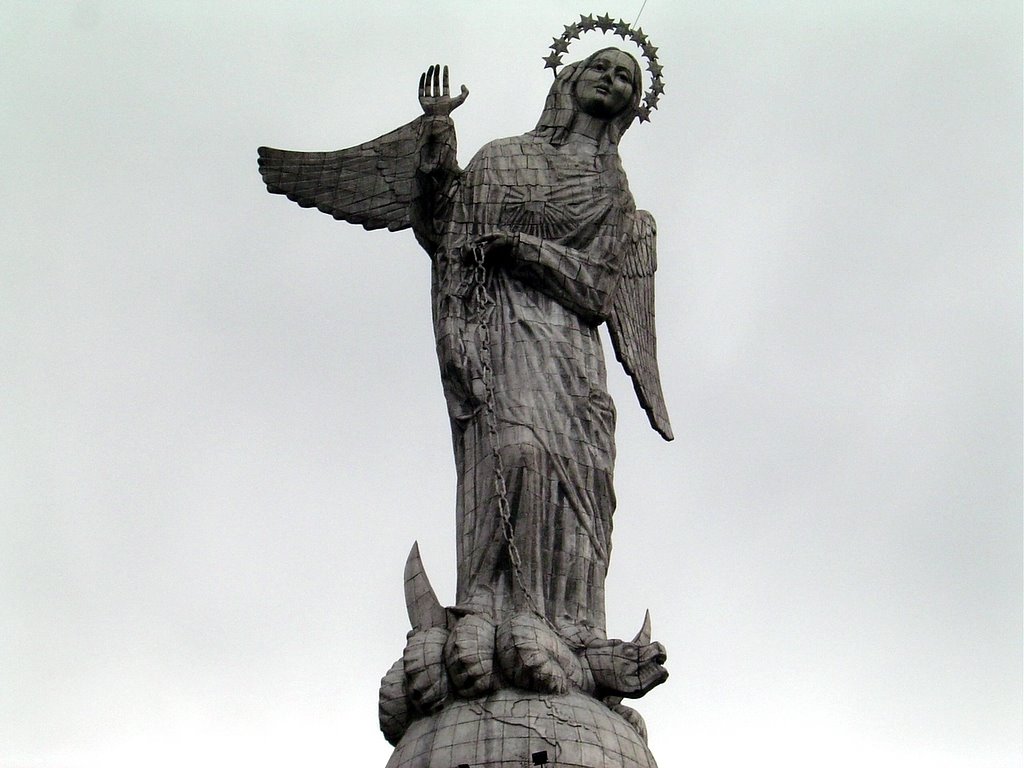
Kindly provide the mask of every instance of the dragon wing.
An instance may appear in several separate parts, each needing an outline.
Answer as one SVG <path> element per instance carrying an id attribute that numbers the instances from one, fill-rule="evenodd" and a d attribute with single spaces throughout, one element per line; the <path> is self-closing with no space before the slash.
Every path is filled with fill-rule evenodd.
<path id="1" fill-rule="evenodd" d="M 635 215 L 632 236 L 628 241 L 620 280 L 614 298 L 608 325 L 615 353 L 632 380 L 639 402 L 647 413 L 652 427 L 666 440 L 672 440 L 673 436 L 661 385 L 656 355 L 654 274 L 656 270 L 656 228 L 653 216 L 648 211 L 638 210 Z"/>
<path id="2" fill-rule="evenodd" d="M 422 162 L 421 153 L 427 143 L 436 145 L 439 138 L 454 155 L 454 129 L 449 136 L 439 137 L 433 125 L 428 132 L 422 118 L 417 119 L 389 133 L 354 147 L 330 152 L 304 152 L 259 147 L 259 169 L 269 192 L 284 195 L 303 207 L 314 207 L 337 218 L 360 225 L 369 230 L 384 228 L 395 231 L 420 224 L 421 212 L 417 209 L 428 181 L 427 174 L 421 173 Z"/>

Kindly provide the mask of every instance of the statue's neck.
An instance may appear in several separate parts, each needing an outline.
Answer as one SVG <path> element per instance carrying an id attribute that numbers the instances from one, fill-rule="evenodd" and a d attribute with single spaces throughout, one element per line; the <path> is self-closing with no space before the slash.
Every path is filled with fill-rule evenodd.
<path id="1" fill-rule="evenodd" d="M 570 131 L 565 142 L 589 154 L 595 154 L 605 136 L 608 126 L 608 122 L 579 111 L 575 117 Z"/>

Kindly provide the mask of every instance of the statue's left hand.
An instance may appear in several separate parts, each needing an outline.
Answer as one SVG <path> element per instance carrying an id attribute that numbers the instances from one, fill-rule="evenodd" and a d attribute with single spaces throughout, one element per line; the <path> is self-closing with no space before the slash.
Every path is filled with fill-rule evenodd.
<path id="1" fill-rule="evenodd" d="M 447 65 L 443 66 L 443 79 L 441 65 L 431 65 L 426 72 L 420 75 L 418 94 L 420 105 L 426 115 L 433 116 L 447 116 L 464 102 L 469 94 L 467 87 L 462 84 L 460 94 L 454 97 L 450 97 L 449 72 Z"/>

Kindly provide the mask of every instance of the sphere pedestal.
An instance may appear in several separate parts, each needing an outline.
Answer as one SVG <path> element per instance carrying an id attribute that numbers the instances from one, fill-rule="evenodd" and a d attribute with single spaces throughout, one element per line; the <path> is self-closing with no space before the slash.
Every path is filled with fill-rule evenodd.
<path id="1" fill-rule="evenodd" d="M 513 689 L 504 689 L 483 698 L 451 701 L 437 714 L 415 720 L 404 734 L 387 764 L 387 768 L 457 768 L 465 764 L 473 768 L 521 768 L 541 763 L 539 753 L 546 752 L 546 764 L 560 768 L 658 768 L 640 733 L 621 716 L 593 697 L 577 692 L 560 695 L 534 693 Z"/>

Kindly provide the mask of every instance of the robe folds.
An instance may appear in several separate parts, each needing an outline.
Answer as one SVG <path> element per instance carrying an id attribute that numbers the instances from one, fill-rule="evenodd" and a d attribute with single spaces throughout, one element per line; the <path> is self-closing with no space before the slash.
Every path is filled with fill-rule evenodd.
<path id="1" fill-rule="evenodd" d="M 536 608 L 555 624 L 586 625 L 605 631 L 604 586 L 611 548 L 615 410 L 607 391 L 605 363 L 597 326 L 608 317 L 635 208 L 616 154 L 572 152 L 531 133 L 488 143 L 448 190 L 448 210 L 433 269 L 433 314 L 442 380 L 452 426 L 457 475 L 457 607 L 463 610 L 484 613 L 500 621 L 512 612 Z M 510 258 L 486 270 L 486 289 L 494 305 L 484 315 L 474 299 L 473 241 L 480 236 L 499 232 L 514 236 Z M 520 578 L 515 575 L 500 517 L 495 481 L 495 448 L 500 455 L 515 545 L 521 559 Z M 490 366 L 495 429 L 492 435 L 485 405 L 485 363 Z"/>

